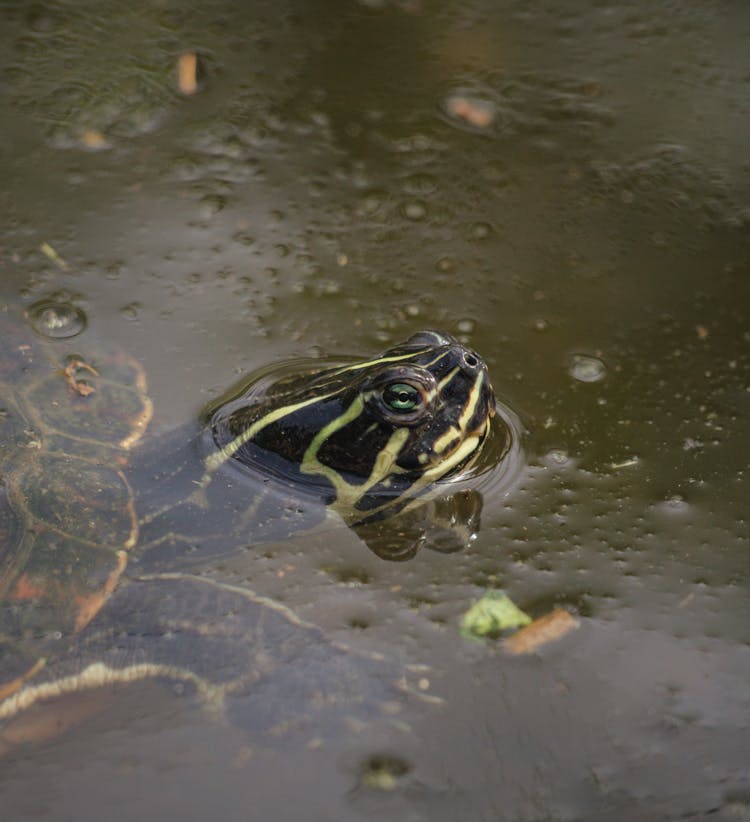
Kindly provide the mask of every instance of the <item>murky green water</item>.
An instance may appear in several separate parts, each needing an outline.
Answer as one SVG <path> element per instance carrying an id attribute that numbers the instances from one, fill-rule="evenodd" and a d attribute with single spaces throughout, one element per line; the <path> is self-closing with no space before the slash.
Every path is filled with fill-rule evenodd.
<path id="1" fill-rule="evenodd" d="M 220 572 L 288 604 L 337 639 L 430 668 L 425 676 L 444 703 L 412 706 L 406 731 L 390 738 L 353 737 L 332 756 L 325 750 L 257 751 L 243 734 L 184 708 L 169 695 L 145 686 L 87 725 L 1 764 L 2 806 L 7 818 L 203 818 L 211 814 L 233 819 L 598 819 L 750 818 L 750 537 L 747 514 L 750 437 L 750 10 L 742 3 L 425 3 L 130 3 L 4 3 L 0 8 L 0 85 L 3 231 L 0 247 L 0 300 L 24 305 L 62 289 L 87 311 L 89 338 L 108 337 L 134 353 L 148 370 L 157 432 L 182 424 L 245 371 L 289 355 L 372 352 L 427 326 L 464 336 L 487 359 L 497 391 L 529 425 L 528 469 L 512 495 L 486 500 L 482 530 L 468 552 L 453 556 L 424 551 L 408 564 L 385 564 L 343 533 L 242 556 Z M 527 659 L 460 638 L 459 617 L 488 588 L 500 587 L 534 617 L 559 604 L 581 617 L 581 629 Z M 200 94 L 183 98 L 173 89 L 176 58 L 190 48 L 201 54 L 206 76 Z M 361 772 L 374 755 L 400 762 L 394 791 L 363 786 Z M 99 130 L 106 147 L 87 150 L 80 137 Z M 56 250 L 66 268 L 39 250 L 44 242 Z"/>

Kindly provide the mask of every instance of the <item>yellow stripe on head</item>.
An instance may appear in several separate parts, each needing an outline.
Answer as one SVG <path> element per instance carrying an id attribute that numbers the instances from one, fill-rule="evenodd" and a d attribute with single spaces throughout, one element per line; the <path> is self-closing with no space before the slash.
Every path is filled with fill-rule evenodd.
<path id="1" fill-rule="evenodd" d="M 344 413 L 322 428 L 313 440 L 305 453 L 300 469 L 302 473 L 324 476 L 333 486 L 336 496 L 335 505 L 345 508 L 354 508 L 357 502 L 375 485 L 391 473 L 403 445 L 409 434 L 408 428 L 399 428 L 393 431 L 387 443 L 376 455 L 370 475 L 363 483 L 352 484 L 346 481 L 338 471 L 322 463 L 318 458 L 318 452 L 331 435 L 359 417 L 365 406 L 364 396 L 359 395 Z"/>

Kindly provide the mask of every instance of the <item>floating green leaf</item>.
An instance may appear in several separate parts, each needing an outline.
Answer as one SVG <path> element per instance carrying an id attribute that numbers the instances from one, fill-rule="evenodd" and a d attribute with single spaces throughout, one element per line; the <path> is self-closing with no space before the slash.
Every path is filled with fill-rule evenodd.
<path id="1" fill-rule="evenodd" d="M 474 638 L 479 637 L 496 636 L 505 631 L 521 627 L 530 623 L 531 619 L 528 615 L 518 608 L 506 594 L 498 591 L 490 591 L 473 604 L 464 615 L 461 622 L 461 634 L 466 637 Z"/>

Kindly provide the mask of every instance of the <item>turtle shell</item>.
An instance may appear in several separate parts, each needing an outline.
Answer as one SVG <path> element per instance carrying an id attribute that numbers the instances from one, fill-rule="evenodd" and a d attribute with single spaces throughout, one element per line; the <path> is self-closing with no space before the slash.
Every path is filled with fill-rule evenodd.
<path id="1" fill-rule="evenodd" d="M 102 347 L 91 348 L 79 339 L 46 340 L 34 333 L 22 317 L 0 310 L 0 604 L 0 635 L 18 640 L 78 631 L 90 622 L 114 588 L 126 564 L 128 550 L 136 544 L 138 531 L 132 492 L 122 468 L 126 465 L 129 451 L 145 430 L 152 412 L 141 365 L 123 352 Z"/>

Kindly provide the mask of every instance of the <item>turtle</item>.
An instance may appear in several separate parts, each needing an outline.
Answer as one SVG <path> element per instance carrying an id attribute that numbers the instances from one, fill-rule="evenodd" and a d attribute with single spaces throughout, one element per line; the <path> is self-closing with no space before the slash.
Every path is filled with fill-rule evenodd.
<path id="1" fill-rule="evenodd" d="M 207 407 L 194 424 L 148 440 L 147 429 L 153 413 L 143 367 L 128 353 L 104 343 L 42 337 L 9 305 L 0 312 L 0 753 L 25 740 L 24 717 L 71 694 L 83 694 L 117 684 L 158 678 L 180 685 L 234 724 L 254 733 L 275 735 L 295 729 L 311 738 L 340 733 L 343 719 L 381 717 L 403 698 L 404 665 L 333 641 L 280 602 L 195 572 L 203 565 L 246 546 L 290 538 L 334 517 L 344 522 L 382 559 L 403 561 L 425 545 L 443 552 L 462 549 L 477 531 L 482 496 L 451 483 L 470 474 L 490 440 L 495 461 L 510 449 L 514 431 L 495 414 L 496 402 L 486 366 L 478 354 L 445 332 L 423 331 L 371 358 L 297 361 L 257 371 Z"/>

